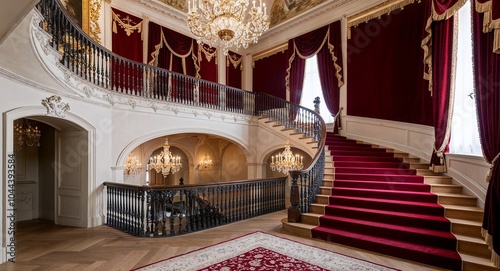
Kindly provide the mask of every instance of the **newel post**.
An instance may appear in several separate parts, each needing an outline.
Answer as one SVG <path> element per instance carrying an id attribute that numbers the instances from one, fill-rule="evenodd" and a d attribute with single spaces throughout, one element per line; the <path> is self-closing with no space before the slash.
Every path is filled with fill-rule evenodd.
<path id="1" fill-rule="evenodd" d="M 301 212 L 299 207 L 300 201 L 299 193 L 299 189 L 297 181 L 300 173 L 294 172 L 291 174 L 292 180 L 290 195 L 290 199 L 291 205 L 288 209 L 288 222 L 292 222 L 297 223 L 301 221 Z"/>

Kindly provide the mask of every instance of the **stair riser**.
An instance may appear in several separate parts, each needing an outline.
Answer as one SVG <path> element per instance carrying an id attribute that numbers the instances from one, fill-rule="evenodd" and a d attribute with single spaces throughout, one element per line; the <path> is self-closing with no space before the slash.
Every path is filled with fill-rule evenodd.
<path id="1" fill-rule="evenodd" d="M 325 206 L 323 205 L 311 205 L 310 210 L 312 213 L 317 214 L 324 214 L 324 212 Z"/>
<path id="2" fill-rule="evenodd" d="M 360 211 L 348 209 L 343 209 L 334 207 L 330 206 L 325 207 L 325 213 L 336 216 L 349 218 L 353 219 L 357 219 L 362 218 L 368 221 L 384 223 L 391 223 L 395 225 L 407 226 L 411 226 L 419 228 L 428 229 L 432 230 L 433 229 L 443 231 L 449 231 L 450 227 L 450 223 L 448 221 L 440 220 L 430 220 L 419 217 L 407 216 L 401 216 L 395 215 L 376 212 Z"/>
<path id="3" fill-rule="evenodd" d="M 360 162 L 354 161 L 348 162 L 336 161 L 338 162 L 334 162 L 334 166 L 337 167 L 352 167 L 373 168 L 410 168 L 410 164 L 403 163 L 399 162 Z"/>
<path id="4" fill-rule="evenodd" d="M 336 173 L 334 176 L 335 180 L 357 180 L 374 181 L 397 182 L 419 183 L 422 184 L 424 183 L 424 178 L 420 176 L 404 175 L 382 175 L 358 174 Z"/>
<path id="5" fill-rule="evenodd" d="M 341 156 L 333 156 L 333 159 L 334 163 L 337 162 L 348 162 L 346 161 L 353 162 L 397 162 L 403 162 L 401 158 L 387 157 L 361 157 Z"/>
<path id="6" fill-rule="evenodd" d="M 436 176 L 425 176 L 424 179 L 424 183 L 433 184 L 452 184 L 452 179 L 448 177 Z"/>
<path id="7" fill-rule="evenodd" d="M 386 182 L 354 181 L 350 181 L 336 180 L 334 184 L 336 188 L 337 187 L 349 188 L 370 189 L 380 189 L 398 191 L 403 191 L 426 192 L 430 192 L 431 188 L 430 186 L 423 184 L 412 184 L 398 183 Z"/>
<path id="8" fill-rule="evenodd" d="M 416 170 L 405 169 L 401 168 L 357 168 L 353 167 L 349 168 L 337 167 L 334 170 L 335 173 L 352 174 L 376 174 L 383 175 L 381 174 L 396 175 L 411 175 L 416 176 Z"/>
<path id="9" fill-rule="evenodd" d="M 456 223 L 452 223 L 451 230 L 451 232 L 455 234 L 468 236 L 478 238 L 483 238 L 481 232 L 481 226 L 475 225 L 460 224 Z"/>
<path id="10" fill-rule="evenodd" d="M 467 220 L 482 222 L 483 218 L 483 212 L 477 211 L 464 210 L 446 209 L 445 212 L 445 216 L 449 218 L 453 218 Z"/>
<path id="11" fill-rule="evenodd" d="M 323 217 L 319 219 L 322 226 L 327 226 L 333 229 L 346 230 L 360 234 L 365 234 L 370 235 L 370 233 L 376 233 L 376 237 L 398 240 L 412 240 L 413 243 L 448 249 L 454 249 L 457 243 L 456 239 L 451 234 L 447 238 L 445 237 L 416 232 L 412 232 L 403 228 L 399 229 L 394 229 L 350 222 L 348 221 L 343 221 L 339 219 L 331 220 Z"/>
<path id="12" fill-rule="evenodd" d="M 355 197 L 366 198 L 371 198 L 391 200 L 409 201 L 418 202 L 433 203 L 437 202 L 437 196 L 433 194 L 429 193 L 423 193 L 419 194 L 413 193 L 395 193 L 388 191 L 382 191 L 351 189 L 337 188 L 333 187 L 332 190 L 332 195 L 341 196 Z"/>
<path id="13" fill-rule="evenodd" d="M 394 157 L 394 154 L 380 151 L 357 151 L 337 150 L 332 150 L 331 152 L 330 150 L 332 157 L 339 156 L 352 156 L 359 157 L 363 156 L 374 157 Z"/>
<path id="14" fill-rule="evenodd" d="M 476 206 L 477 199 L 475 198 L 466 198 L 460 197 L 446 196 L 448 195 L 442 196 L 440 194 L 439 199 L 438 203 L 448 205 L 469 206 Z"/>
<path id="15" fill-rule="evenodd" d="M 462 187 L 453 187 L 455 186 L 449 187 L 443 187 L 441 186 L 437 187 L 432 185 L 431 190 L 434 193 L 446 193 L 457 194 L 461 194 L 462 190 Z"/>
<path id="16" fill-rule="evenodd" d="M 302 223 L 315 226 L 319 226 L 319 218 L 316 216 L 309 216 L 305 214 L 301 216 L 301 223 Z"/>

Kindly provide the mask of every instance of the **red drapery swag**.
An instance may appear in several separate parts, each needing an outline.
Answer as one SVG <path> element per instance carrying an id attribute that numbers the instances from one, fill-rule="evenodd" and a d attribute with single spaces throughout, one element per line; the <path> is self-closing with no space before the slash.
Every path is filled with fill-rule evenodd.
<path id="1" fill-rule="evenodd" d="M 474 71 L 474 88 L 475 98 L 478 116 L 478 122 L 481 144 L 485 160 L 491 165 L 488 173 L 486 177 L 488 185 L 485 203 L 482 229 L 482 233 L 486 240 L 492 251 L 492 260 L 496 267 L 500 267 L 500 222 L 499 218 L 500 212 L 500 164 L 498 160 L 500 153 L 500 114 L 500 72 L 500 54 L 494 53 L 495 49 L 496 31 L 491 31 L 483 32 L 485 26 L 489 20 L 483 5 L 491 5 L 492 9 L 490 14 L 500 14 L 500 4 L 498 0 L 490 1 L 485 1 L 475 0 L 473 4 L 473 49 Z"/>
<path id="2" fill-rule="evenodd" d="M 242 87 L 241 82 L 242 84 L 242 74 L 243 66 L 242 59 L 243 59 L 242 55 L 236 53 L 231 51 L 229 51 L 227 56 L 226 57 L 226 85 L 237 88 L 241 88 Z"/>
<path id="3" fill-rule="evenodd" d="M 199 44 L 195 44 L 198 54 L 198 65 L 200 68 L 199 72 L 200 78 L 209 81 L 217 83 L 218 82 L 217 65 L 217 52 L 216 48 L 210 46 L 205 44 L 201 45 Z M 219 99 L 217 88 L 213 85 L 210 84 L 200 83 L 199 88 L 199 101 L 202 103 L 217 104 Z"/>
<path id="4" fill-rule="evenodd" d="M 253 74 L 253 92 L 261 92 L 286 100 L 286 90 L 285 83 L 286 71 L 288 64 L 287 51 L 285 51 L 276 53 L 276 54 L 254 61 Z"/>
<path id="5" fill-rule="evenodd" d="M 191 38 L 164 27 L 150 21 L 149 26 L 149 41 L 148 56 L 149 54 L 148 64 L 186 75 L 194 76 L 200 78 L 197 54 L 194 49 L 195 41 Z"/>
<path id="6" fill-rule="evenodd" d="M 127 59 L 143 63 L 143 21 L 142 19 L 116 9 L 112 9 L 112 51 L 117 54 Z M 113 87 L 123 89 L 125 88 L 133 90 L 137 90 L 141 89 L 142 83 L 142 77 L 140 73 L 140 69 L 132 67 L 120 61 L 116 61 L 112 66 L 111 80 Z M 136 79 L 129 82 L 130 78 Z"/>
<path id="7" fill-rule="evenodd" d="M 484 14 L 483 19 L 483 26 L 482 31 L 485 33 L 493 32 L 493 49 L 492 49 L 494 53 L 500 54 L 500 2 L 491 0 L 476 0 L 475 5 L 476 11 Z"/>
<path id="8" fill-rule="evenodd" d="M 242 80 L 243 60 L 243 56 L 234 52 L 230 51 L 226 57 L 226 85 L 229 86 L 240 89 L 242 88 Z M 230 108 L 241 109 L 243 108 L 243 97 L 240 92 L 232 89 L 226 89 L 226 106 Z"/>
<path id="9" fill-rule="evenodd" d="M 457 30 L 455 26 L 456 14 L 460 8 L 465 4 L 466 0 L 426 0 L 425 17 L 427 21 L 424 31 L 424 36 L 422 42 L 422 47 L 424 51 L 424 78 L 428 80 L 430 93 L 433 97 L 433 105 L 434 111 L 433 122 L 435 133 L 435 138 L 434 147 L 430 162 L 430 169 L 436 172 L 446 172 L 445 158 L 444 155 L 448 150 L 451 133 L 451 122 L 453 110 L 456 57 L 454 47 L 456 44 Z M 441 80 L 432 80 L 437 77 Z"/>
<path id="10" fill-rule="evenodd" d="M 343 84 L 342 68 L 341 33 L 340 20 L 331 24 L 289 40 L 288 47 L 288 61 L 287 74 L 285 80 L 286 91 L 290 93 L 290 103 L 299 104 L 301 97 L 304 77 L 305 65 L 305 60 L 317 54 L 318 62 L 318 67 L 323 94 L 328 110 L 334 115 L 339 111 L 339 96 L 340 88 Z"/>

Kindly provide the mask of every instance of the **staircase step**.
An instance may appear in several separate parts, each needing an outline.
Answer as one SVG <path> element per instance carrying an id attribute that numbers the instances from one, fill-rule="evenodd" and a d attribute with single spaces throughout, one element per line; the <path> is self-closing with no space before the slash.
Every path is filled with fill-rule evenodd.
<path id="1" fill-rule="evenodd" d="M 282 221 L 282 226 L 284 230 L 297 236 L 303 236 L 301 237 L 312 238 L 311 231 L 315 226 L 309 225 L 310 224 L 298 223 L 289 222 L 288 223 L 287 218 L 283 218 Z"/>
<path id="2" fill-rule="evenodd" d="M 452 184 L 452 178 L 451 178 L 447 176 L 423 176 L 424 178 L 424 182 L 430 184 Z"/>
<path id="3" fill-rule="evenodd" d="M 425 163 L 411 162 L 407 162 L 409 163 L 410 163 L 410 168 L 415 169 L 429 169 L 429 164 Z M 406 162 L 408 161 L 404 161 Z"/>
<path id="4" fill-rule="evenodd" d="M 348 196 L 353 197 L 368 198 L 387 199 L 409 201 L 422 202 L 433 203 L 437 201 L 437 195 L 427 192 L 394 191 L 386 190 L 363 189 L 343 188 L 333 186 L 332 190 L 332 195 L 339 196 Z"/>
<path id="5" fill-rule="evenodd" d="M 312 235 L 314 238 L 318 238 L 350 246 L 377 252 L 383 254 L 410 260 L 419 259 L 420 262 L 438 267 L 449 268 L 453 270 L 461 270 L 461 261 L 459 255 L 453 250 L 449 250 L 414 244 L 398 240 L 376 237 L 365 234 L 358 234 L 346 231 L 326 228 L 320 226 L 312 229 Z"/>
<path id="6" fill-rule="evenodd" d="M 350 207 L 364 208 L 378 210 L 391 210 L 397 212 L 404 212 L 416 214 L 424 214 L 438 216 L 443 216 L 445 211 L 443 207 L 436 203 L 410 202 L 406 201 L 368 198 L 351 197 L 339 196 L 330 196 L 330 201 L 335 204 L 343 206 Z"/>
<path id="7" fill-rule="evenodd" d="M 463 270 L 466 271 L 498 271 L 498 267 L 497 269 L 493 264 L 491 260 L 471 255 L 463 254 L 461 253 L 460 255 L 463 261 Z"/>
<path id="8" fill-rule="evenodd" d="M 430 192 L 431 188 L 429 185 L 421 183 L 392 182 L 388 181 L 368 181 L 362 180 L 358 181 L 348 180 L 335 180 L 334 185 L 336 187 L 352 188 L 373 189 L 379 189 L 390 190 L 403 191 L 426 192 Z M 331 187 L 330 190 L 331 193 Z"/>
<path id="9" fill-rule="evenodd" d="M 463 187 L 461 185 L 447 184 L 432 184 L 431 187 L 431 192 L 436 193 L 458 194 L 461 194 L 462 192 Z"/>
<path id="10" fill-rule="evenodd" d="M 381 175 L 383 174 L 367 174 L 345 173 L 335 173 L 335 180 L 358 180 L 377 181 L 396 182 L 417 183 L 424 184 L 424 177 L 415 175 L 405 175 L 387 174 Z"/>
<path id="11" fill-rule="evenodd" d="M 465 220 L 469 220 L 478 222 L 482 222 L 484 213 L 483 209 L 480 208 L 475 206 L 462 206 L 452 205 L 442 204 L 442 205 L 445 209 L 445 216 L 448 218 L 453 218 Z"/>
<path id="12" fill-rule="evenodd" d="M 323 215 L 325 212 L 325 207 L 328 205 L 324 204 L 312 203 L 310 206 L 310 212 L 317 214 L 319 214 Z"/>
<path id="13" fill-rule="evenodd" d="M 320 218 L 322 226 L 334 229 L 344 230 L 348 229 L 351 232 L 362 234 L 369 233 L 374 234 L 378 237 L 399 240 L 411 240 L 415 243 L 429 246 L 445 248 L 452 248 L 456 247 L 457 239 L 448 231 L 440 231 L 431 229 L 415 227 L 403 225 L 398 225 L 389 223 L 385 223 L 338 216 L 325 215 Z"/>
<path id="14" fill-rule="evenodd" d="M 484 239 L 485 238 L 480 238 L 454 234 L 458 241 L 458 249 L 460 253 L 474 256 L 484 258 L 489 260 L 491 257 L 491 252 L 488 247 Z"/>
<path id="15" fill-rule="evenodd" d="M 477 198 L 463 194 L 440 193 L 439 193 L 436 193 L 439 197 L 438 203 L 443 204 L 453 205 L 468 206 L 476 206 L 477 204 Z"/>
<path id="16" fill-rule="evenodd" d="M 335 167 L 356 167 L 361 168 L 359 167 L 370 168 L 410 168 L 410 164 L 408 163 L 396 162 L 380 162 L 360 161 L 334 161 L 333 163 Z"/>
<path id="17" fill-rule="evenodd" d="M 476 222 L 467 220 L 451 218 L 448 218 L 452 224 L 451 225 L 451 229 L 452 233 L 467 236 L 479 238 L 483 238 L 481 232 L 482 227 L 482 223 L 480 222 Z"/>
<path id="18" fill-rule="evenodd" d="M 367 221 L 383 223 L 391 223 L 402 226 L 409 225 L 420 228 L 427 229 L 433 229 L 441 231 L 449 231 L 450 227 L 450 221 L 441 216 L 434 216 L 423 214 L 415 214 L 383 210 L 379 210 L 364 208 L 351 207 L 335 205 L 329 205 L 325 207 L 325 216 L 329 215 L 330 216 L 352 218 L 362 218 Z M 322 224 L 323 220 L 321 220 Z"/>
<path id="19" fill-rule="evenodd" d="M 306 224 L 315 226 L 319 226 L 320 216 L 321 218 L 322 214 L 312 213 L 304 213 L 306 214 L 301 214 L 301 222 Z"/>
<path id="20" fill-rule="evenodd" d="M 415 175 L 415 177 L 417 172 L 415 169 L 397 168 L 373 168 L 353 167 L 334 167 L 335 173 L 344 173 L 365 174 L 387 174 L 392 175 L 396 174 L 403 175 Z"/>
<path id="21" fill-rule="evenodd" d="M 403 158 L 388 157 L 384 157 L 364 156 L 347 156 L 335 155 L 337 156 L 333 156 L 334 161 L 334 165 L 336 164 L 335 163 L 340 161 L 345 162 L 349 161 L 350 162 L 403 162 Z"/>

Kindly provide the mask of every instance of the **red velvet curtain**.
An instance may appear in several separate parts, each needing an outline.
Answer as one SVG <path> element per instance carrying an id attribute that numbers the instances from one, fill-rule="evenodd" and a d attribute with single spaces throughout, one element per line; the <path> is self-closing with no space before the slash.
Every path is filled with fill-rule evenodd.
<path id="1" fill-rule="evenodd" d="M 143 63 L 143 44 L 142 33 L 143 21 L 142 19 L 116 9 L 112 9 L 112 51 L 117 54 L 127 59 Z M 128 65 L 125 61 L 115 60 L 112 65 L 111 80 L 112 88 L 119 89 L 124 92 L 133 93 L 140 91 L 142 88 L 142 76 L 141 69 L 137 66 Z"/>
<path id="2" fill-rule="evenodd" d="M 204 45 L 195 44 L 198 54 L 198 65 L 200 69 L 199 72 L 200 78 L 209 81 L 216 83 L 218 82 L 217 65 L 217 52 L 216 48 L 210 47 L 209 45 L 203 44 Z M 217 104 L 219 99 L 218 92 L 215 86 L 207 83 L 201 83 L 199 87 L 199 101 L 202 103 Z"/>
<path id="3" fill-rule="evenodd" d="M 476 0 L 476 5 L 474 5 L 473 20 L 473 47 L 475 90 L 475 98 L 478 115 L 478 120 L 481 144 L 484 157 L 491 165 L 490 170 L 487 176 L 487 181 L 489 181 L 485 203 L 482 230 L 487 242 L 492 248 L 492 259 L 496 267 L 500 267 L 500 222 L 499 218 L 500 212 L 500 164 L 498 160 L 500 153 L 500 54 L 494 53 L 496 34 L 493 28 L 483 33 L 483 23 L 489 19 L 483 17 L 478 11 L 485 12 L 480 6 L 481 2 Z M 494 9 L 496 9 L 489 14 L 500 13 L 500 6 L 497 0 L 489 2 Z"/>
<path id="4" fill-rule="evenodd" d="M 317 54 L 318 60 L 318 66 L 323 93 L 327 107 L 334 114 L 338 113 L 339 103 L 339 90 L 342 85 L 342 64 L 341 35 L 340 20 L 331 24 L 289 40 L 288 51 L 288 56 L 289 65 L 287 69 L 286 86 L 290 94 L 290 103 L 299 104 L 301 98 L 304 78 L 305 64 L 305 60 L 310 57 Z M 292 118 L 295 113 L 292 111 Z"/>
<path id="5" fill-rule="evenodd" d="M 465 0 L 426 0 L 426 13 L 425 18 L 427 22 L 422 43 L 422 47 L 425 51 L 424 58 L 424 63 L 427 64 L 425 78 L 429 80 L 429 89 L 433 97 L 433 101 L 434 113 L 433 120 L 435 135 L 434 147 L 430 162 L 430 168 L 436 172 L 445 172 L 446 170 L 444 154 L 448 151 L 449 142 L 451 134 L 451 118 L 453 109 L 454 83 L 455 64 L 454 43 L 455 29 L 454 25 L 455 15 L 459 9 L 465 2 Z"/>
<path id="6" fill-rule="evenodd" d="M 431 126 L 433 113 L 432 99 L 427 90 L 427 86 L 423 79 L 424 66 L 422 61 L 424 53 L 421 47 L 422 36 L 415 33 L 421 33 L 425 25 L 424 16 L 425 5 L 416 3 L 405 6 L 403 10 L 396 10 L 351 28 L 351 37 L 347 42 L 347 68 L 349 75 L 347 79 L 347 115 L 419 124 Z"/>
<path id="7" fill-rule="evenodd" d="M 334 115 L 339 111 L 340 93 L 340 88 L 343 84 L 342 55 L 342 49 L 341 44 L 342 40 L 341 29 L 341 21 L 336 21 L 330 25 L 328 43 L 322 47 L 322 49 L 318 52 L 317 57 L 318 68 L 324 101 L 329 111 Z M 338 127 L 340 127 L 340 119 L 337 119 L 334 128 L 334 133 L 338 133 Z"/>
<path id="8" fill-rule="evenodd" d="M 286 100 L 286 90 L 285 83 L 286 71 L 288 64 L 287 51 L 279 52 L 273 55 L 255 61 L 253 71 L 253 92 L 261 92 Z"/>
<path id="9" fill-rule="evenodd" d="M 243 59 L 242 55 L 229 51 L 226 57 L 226 85 L 234 88 L 241 89 L 242 87 L 242 81 Z M 226 106 L 230 108 L 239 109 L 243 109 L 243 97 L 240 91 L 230 89 L 226 89 Z"/>

